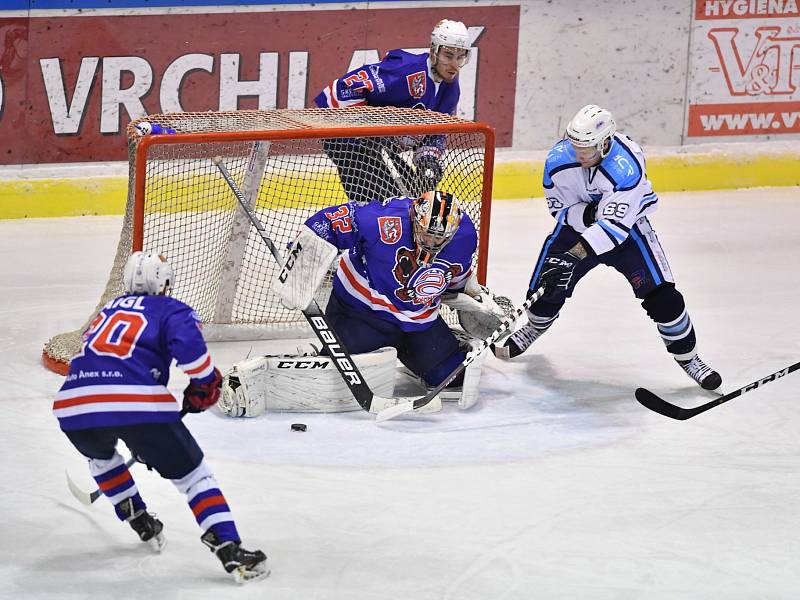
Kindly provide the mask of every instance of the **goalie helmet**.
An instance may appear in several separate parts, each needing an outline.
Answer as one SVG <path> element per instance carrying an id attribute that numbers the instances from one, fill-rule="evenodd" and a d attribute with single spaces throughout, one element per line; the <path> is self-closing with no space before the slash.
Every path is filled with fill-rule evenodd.
<path id="1" fill-rule="evenodd" d="M 171 266 L 162 255 L 154 251 L 145 252 L 136 251 L 127 260 L 123 270 L 123 282 L 126 293 L 142 295 L 157 295 L 166 294 L 174 283 L 174 274 Z"/>
<path id="2" fill-rule="evenodd" d="M 466 27 L 463 22 L 444 19 L 438 22 L 431 34 L 431 50 L 434 63 L 439 51 L 442 46 L 458 49 L 462 49 L 466 52 L 458 58 L 459 67 L 463 66 L 468 62 L 470 54 L 470 46 L 468 32 Z"/>
<path id="3" fill-rule="evenodd" d="M 440 191 L 429 191 L 424 193 L 411 204 L 411 216 L 413 227 L 414 239 L 417 249 L 417 259 L 420 264 L 429 265 L 435 257 L 449 242 L 455 235 L 459 227 L 463 214 L 459 200 L 451 194 Z"/>
<path id="4" fill-rule="evenodd" d="M 616 132 L 616 124 L 610 112 L 596 105 L 587 105 L 580 109 L 567 126 L 565 136 L 576 148 L 594 148 L 599 152 L 602 159 L 607 155 L 610 148 L 610 143 L 607 147 L 606 142 L 611 140 Z"/>

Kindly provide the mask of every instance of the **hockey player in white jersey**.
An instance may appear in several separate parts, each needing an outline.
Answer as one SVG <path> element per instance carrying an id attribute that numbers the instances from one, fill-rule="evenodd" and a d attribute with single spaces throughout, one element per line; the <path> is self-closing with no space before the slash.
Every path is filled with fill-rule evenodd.
<path id="1" fill-rule="evenodd" d="M 610 112 L 596 105 L 587 105 L 579 110 L 567 126 L 565 137 L 554 145 L 546 159 L 543 185 L 549 211 L 557 222 L 555 229 L 546 239 L 530 280 L 528 296 L 543 285 L 546 292 L 543 298 L 532 305 L 528 312 L 528 323 L 512 335 L 503 346 L 494 346 L 493 351 L 500 358 L 512 358 L 522 353 L 553 324 L 566 300 L 582 277 L 599 264 L 606 264 L 625 276 L 649 317 L 654 321 L 668 351 L 684 371 L 705 390 L 715 390 L 722 385 L 721 376 L 707 365 L 697 354 L 695 330 L 686 309 L 683 296 L 676 288 L 668 261 L 648 217 L 656 208 L 658 199 L 645 172 L 645 161 L 642 149 L 626 135 L 617 133 L 614 119 Z"/>

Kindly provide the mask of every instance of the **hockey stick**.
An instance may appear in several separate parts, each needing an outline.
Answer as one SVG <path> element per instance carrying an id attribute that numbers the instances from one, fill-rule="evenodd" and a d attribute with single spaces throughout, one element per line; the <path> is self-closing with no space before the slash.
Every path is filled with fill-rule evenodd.
<path id="1" fill-rule="evenodd" d="M 87 492 L 81 489 L 72 479 L 69 474 L 68 470 L 65 471 L 68 487 L 74 497 L 83 504 L 89 506 L 104 494 L 99 488 L 91 492 Z M 137 461 L 133 456 L 126 461 L 125 465 L 129 468 Z"/>
<path id="2" fill-rule="evenodd" d="M 662 415 L 678 420 L 685 420 L 693 417 L 739 396 L 785 376 L 800 368 L 800 361 L 782 370 L 778 371 L 729 393 L 719 397 L 709 402 L 694 408 L 682 408 L 668 402 L 643 387 L 636 389 L 635 394 L 637 401 L 647 408 Z"/>
<path id="3" fill-rule="evenodd" d="M 375 413 L 380 409 L 390 405 L 396 404 L 399 400 L 375 396 L 351 356 L 334 331 L 329 325 L 315 298 L 309 307 L 301 311 L 340 374 L 358 404 L 366 411 Z M 221 157 L 216 156 L 212 160 L 233 192 L 242 208 L 281 268 L 285 265 L 280 252 L 269 237 L 262 223 L 248 205 L 244 196 L 227 169 Z"/>
<path id="4" fill-rule="evenodd" d="M 401 193 L 406 197 L 410 197 L 409 189 L 405 184 L 401 174 L 389 152 L 385 147 L 381 147 L 379 153 L 388 171 Z"/>
<path id="5" fill-rule="evenodd" d="M 450 383 L 493 344 L 497 342 L 511 327 L 516 320 L 534 303 L 544 294 L 544 288 L 540 287 L 536 292 L 529 297 L 525 302 L 503 321 L 493 333 L 481 342 L 480 347 L 467 353 L 466 358 L 437 386 L 424 396 L 417 399 L 383 409 L 378 414 L 376 418 L 378 422 L 390 419 L 407 412 L 419 410 L 430 402 Z"/>

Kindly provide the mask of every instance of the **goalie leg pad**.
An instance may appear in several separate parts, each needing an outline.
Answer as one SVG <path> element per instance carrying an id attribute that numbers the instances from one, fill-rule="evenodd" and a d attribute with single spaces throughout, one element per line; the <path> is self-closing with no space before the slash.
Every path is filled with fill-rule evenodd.
<path id="1" fill-rule="evenodd" d="M 467 367 L 464 371 L 462 385 L 459 387 L 445 388 L 440 394 L 441 401 L 457 401 L 460 409 L 467 409 L 473 406 L 477 403 L 479 391 L 479 387 L 482 365 L 488 353 L 486 349 L 472 362 Z M 482 345 L 480 341 L 472 338 L 465 339 L 457 334 L 462 344 L 468 347 L 463 348 L 469 352 L 476 352 Z"/>
<path id="2" fill-rule="evenodd" d="M 234 417 L 255 417 L 267 412 L 341 412 L 361 409 L 328 356 L 314 356 L 280 355 L 256 357 L 236 364 L 223 380 L 222 392 L 218 407 L 223 414 Z M 394 381 L 397 353 L 394 348 L 386 347 L 368 353 L 352 355 L 354 360 L 375 395 L 390 397 L 394 395 Z"/>
<path id="3" fill-rule="evenodd" d="M 332 244 L 318 236 L 308 227 L 304 225 L 293 243 L 285 264 L 272 283 L 272 290 L 280 299 L 282 304 L 288 309 L 297 309 L 304 310 L 312 301 L 316 292 L 326 275 L 330 266 L 338 255 L 338 249 Z"/>

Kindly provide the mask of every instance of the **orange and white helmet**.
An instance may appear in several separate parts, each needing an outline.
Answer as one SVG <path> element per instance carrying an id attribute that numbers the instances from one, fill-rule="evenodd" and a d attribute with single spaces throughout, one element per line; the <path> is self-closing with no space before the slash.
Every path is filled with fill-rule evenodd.
<path id="1" fill-rule="evenodd" d="M 157 295 L 166 294 L 174 283 L 174 274 L 171 264 L 161 255 L 155 251 L 142 252 L 142 251 L 133 252 L 127 260 L 123 270 L 123 282 L 126 293 L 141 295 Z"/>
<path id="2" fill-rule="evenodd" d="M 440 251 L 448 244 L 455 235 L 460 225 L 463 213 L 459 200 L 452 194 L 440 191 L 429 191 L 424 193 L 411 204 L 411 216 L 413 227 L 414 240 L 417 248 L 417 259 L 420 264 L 429 265 Z"/>

